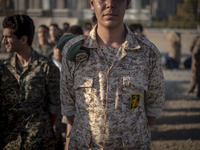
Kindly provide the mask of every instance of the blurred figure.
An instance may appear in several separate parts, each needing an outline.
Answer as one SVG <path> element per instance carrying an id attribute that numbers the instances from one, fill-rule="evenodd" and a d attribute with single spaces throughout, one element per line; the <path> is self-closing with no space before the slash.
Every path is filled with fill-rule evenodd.
<path id="1" fill-rule="evenodd" d="M 166 68 L 169 69 L 179 69 L 179 65 L 181 61 L 181 34 L 176 32 L 171 32 L 167 34 L 168 48 L 168 53 L 166 57 Z"/>
<path id="2" fill-rule="evenodd" d="M 89 22 L 85 22 L 87 23 L 84 23 L 82 27 L 83 27 L 83 35 L 88 35 L 92 28 L 92 24 Z"/>
<path id="3" fill-rule="evenodd" d="M 33 46 L 34 51 L 35 50 L 39 53 L 49 58 L 51 58 L 53 54 L 53 47 L 54 45 L 49 43 L 48 41 L 49 35 L 49 28 L 45 25 L 40 25 L 37 30 L 37 41 L 34 42 L 32 48 Z"/>
<path id="4" fill-rule="evenodd" d="M 129 25 L 129 27 L 134 34 L 144 36 L 143 31 L 143 26 L 140 24 L 133 24 Z"/>
<path id="5" fill-rule="evenodd" d="M 5 45 L 7 52 L 11 53 L 12 52 L 15 54 L 3 62 L 9 70 L 15 77 L 19 83 L 20 91 L 20 101 L 21 101 L 24 113 L 24 124 L 21 133 L 22 142 L 21 149 L 26 150 L 55 150 L 55 139 L 53 129 L 53 125 L 56 123 L 57 115 L 60 111 L 59 84 L 59 80 L 60 76 L 59 71 L 53 63 L 52 61 L 41 55 L 31 48 L 35 30 L 34 22 L 29 16 L 25 15 L 13 15 L 4 18 L 3 23 L 3 37 L 2 44 Z"/>
<path id="6" fill-rule="evenodd" d="M 56 149 L 61 150 L 65 149 L 64 148 L 65 143 L 66 131 L 66 125 L 62 123 L 62 116 L 60 112 L 59 111 L 59 115 L 57 120 L 54 126 L 54 128 L 56 139 Z M 53 49 L 53 53 L 52 60 L 59 70 L 60 71 L 61 71 L 62 65 L 61 61 L 62 59 L 61 51 L 57 48 L 57 44 L 56 43 Z"/>
<path id="7" fill-rule="evenodd" d="M 55 45 L 57 40 L 56 37 L 57 39 L 60 35 L 61 37 L 58 25 L 54 23 L 55 24 L 51 24 L 49 27 L 49 43 L 53 44 L 54 45 Z"/>
<path id="8" fill-rule="evenodd" d="M 24 121 L 23 109 L 22 108 L 20 101 L 20 88 L 18 83 L 16 79 L 2 62 L 0 61 L 0 111 L 0 149 L 14 149 L 20 149 L 21 145 L 21 141 L 20 134 Z"/>
<path id="9" fill-rule="evenodd" d="M 97 23 L 97 19 L 95 13 L 93 13 L 93 15 L 91 19 L 92 29 Z"/>
<path id="10" fill-rule="evenodd" d="M 83 30 L 81 26 L 79 25 L 74 25 L 70 27 L 68 31 L 68 33 L 70 33 L 77 36 L 78 35 L 83 35 Z"/>
<path id="11" fill-rule="evenodd" d="M 192 57 L 192 67 L 191 65 L 192 69 L 191 67 L 192 75 L 190 89 L 189 91 L 190 93 L 194 91 L 196 86 L 197 86 L 197 99 L 200 99 L 200 35 L 199 35 L 197 36 L 196 36 L 192 43 L 191 47 L 190 51 L 191 49 Z"/>
<path id="12" fill-rule="evenodd" d="M 68 32 L 68 30 L 70 26 L 68 22 L 64 22 L 63 25 L 63 31 L 62 29 L 63 33 L 63 34 Z"/>
<path id="13" fill-rule="evenodd" d="M 57 45 L 55 45 L 53 49 L 53 54 L 52 59 L 54 63 L 59 69 L 61 71 L 62 64 L 61 63 L 62 57 L 61 52 L 57 47 Z"/>

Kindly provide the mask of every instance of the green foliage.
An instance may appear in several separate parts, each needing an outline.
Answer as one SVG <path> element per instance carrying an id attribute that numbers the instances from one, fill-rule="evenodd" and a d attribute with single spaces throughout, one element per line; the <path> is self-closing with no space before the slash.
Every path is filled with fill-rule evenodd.
<path id="1" fill-rule="evenodd" d="M 197 27 L 199 24 L 197 17 L 198 1 L 196 0 L 185 0 L 183 4 L 178 4 L 177 7 L 177 11 L 176 15 L 169 15 L 168 18 L 168 27 L 183 28 L 197 28 Z"/>

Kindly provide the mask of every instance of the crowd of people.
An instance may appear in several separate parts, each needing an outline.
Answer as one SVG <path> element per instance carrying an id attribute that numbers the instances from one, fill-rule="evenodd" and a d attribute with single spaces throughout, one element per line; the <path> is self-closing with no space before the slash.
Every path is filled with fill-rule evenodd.
<path id="1" fill-rule="evenodd" d="M 7 52 L 12 54 L 9 58 L 0 62 L 0 98 L 1 102 L 0 125 L 0 149 L 43 150 L 72 150 L 119 149 L 135 149 L 150 150 L 151 138 L 150 126 L 155 119 L 161 115 L 164 103 L 165 95 L 165 85 L 161 62 L 161 56 L 159 51 L 154 44 L 149 41 L 142 32 L 144 30 L 140 24 L 133 24 L 128 27 L 123 21 L 124 15 L 130 4 L 130 0 L 107 1 L 97 0 L 90 0 L 91 9 L 95 12 L 91 22 L 88 22 L 81 26 L 77 25 L 70 26 L 67 22 L 63 23 L 63 28 L 61 28 L 55 23 L 48 26 L 42 24 L 36 30 L 33 21 L 28 15 L 18 14 L 5 17 L 3 21 L 3 35 L 2 42 Z M 81 57 L 85 52 L 87 55 L 86 59 L 76 59 Z M 194 65 L 198 64 L 196 60 Z M 70 59 L 73 55 L 74 59 Z M 36 34 L 34 39 L 35 30 Z"/>

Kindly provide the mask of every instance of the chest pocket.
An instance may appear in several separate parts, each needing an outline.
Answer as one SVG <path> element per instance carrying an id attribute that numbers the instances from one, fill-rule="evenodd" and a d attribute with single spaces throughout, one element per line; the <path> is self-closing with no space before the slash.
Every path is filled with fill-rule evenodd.
<path id="1" fill-rule="evenodd" d="M 76 97 L 76 106 L 80 108 L 87 109 L 89 105 L 90 105 L 94 98 L 94 96 L 93 96 L 96 90 L 93 87 L 93 78 L 91 77 L 86 76 L 84 77 L 80 77 L 79 79 L 79 77 L 75 79 L 74 89 L 76 94 L 75 93 Z"/>
<path id="2" fill-rule="evenodd" d="M 91 88 L 93 85 L 93 78 L 91 77 L 89 77 L 85 76 L 87 77 L 83 77 L 77 78 L 75 80 L 74 89 L 76 90 L 80 88 Z"/>
<path id="3" fill-rule="evenodd" d="M 143 68 L 140 68 L 140 69 L 136 71 L 135 69 L 130 70 L 129 74 L 125 75 L 122 76 L 123 88 L 127 89 L 129 88 L 141 90 L 147 90 L 148 88 L 148 74 L 146 73 L 145 72 Z"/>

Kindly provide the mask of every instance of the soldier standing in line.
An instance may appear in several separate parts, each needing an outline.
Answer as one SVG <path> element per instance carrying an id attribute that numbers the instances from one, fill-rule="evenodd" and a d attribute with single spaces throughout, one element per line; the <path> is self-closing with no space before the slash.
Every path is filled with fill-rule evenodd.
<path id="1" fill-rule="evenodd" d="M 54 44 L 52 44 L 48 42 L 49 34 L 49 28 L 45 25 L 41 25 L 38 27 L 37 34 L 37 39 L 33 44 L 33 46 L 32 46 L 34 50 L 35 50 L 39 53 L 49 58 L 51 58 L 53 54 L 53 50 Z"/>
<path id="2" fill-rule="evenodd" d="M 179 66 L 181 62 L 181 34 L 176 32 L 171 32 L 167 34 L 168 46 L 168 54 L 166 58 L 167 58 L 166 67 L 169 69 L 179 69 Z"/>
<path id="3" fill-rule="evenodd" d="M 16 79 L 6 67 L 3 63 L 4 62 L 0 61 L 0 149 L 20 149 L 21 143 L 20 132 L 22 128 L 24 119 L 23 110 L 20 101 L 20 96 L 19 85 Z"/>
<path id="4" fill-rule="evenodd" d="M 53 44 L 53 46 L 57 43 L 57 39 L 59 39 L 62 35 L 60 32 L 59 26 L 57 24 L 53 23 L 51 25 L 50 23 L 49 30 L 49 43 L 52 44 Z"/>
<path id="5" fill-rule="evenodd" d="M 54 150 L 55 140 L 53 126 L 56 120 L 58 114 L 60 110 L 59 87 L 59 78 L 60 76 L 58 68 L 54 65 L 52 61 L 41 55 L 40 55 L 34 50 L 31 47 L 34 35 L 35 27 L 33 21 L 29 16 L 25 15 L 17 15 L 19 14 L 10 16 L 4 18 L 3 23 L 3 37 L 2 44 L 5 46 L 8 53 L 14 52 L 14 55 L 8 59 L 3 62 L 17 80 L 19 84 L 20 90 L 20 101 L 21 101 L 24 113 L 24 125 L 21 131 L 21 137 L 22 141 L 21 148 L 23 150 Z"/>
<path id="6" fill-rule="evenodd" d="M 95 14 L 98 21 L 88 36 L 77 36 L 68 41 L 65 45 L 62 52 L 61 89 L 61 100 L 62 114 L 67 117 L 68 121 L 67 128 L 67 142 L 66 149 L 75 150 L 97 150 L 132 149 L 150 150 L 151 137 L 150 126 L 157 116 L 161 115 L 165 97 L 165 84 L 161 66 L 160 53 L 156 47 L 149 41 L 145 38 L 135 36 L 127 26 L 123 22 L 125 11 L 129 6 L 130 0 L 89 0 L 91 7 Z M 84 62 L 81 56 L 88 54 L 89 57 Z M 79 42 L 84 44 L 80 48 L 80 53 L 77 51 Z M 75 60 L 70 60 L 76 51 L 77 53 Z"/>
<path id="7" fill-rule="evenodd" d="M 192 71 L 191 83 L 189 93 L 192 93 L 194 91 L 196 86 L 197 86 L 197 99 L 200 99 L 200 35 L 199 35 L 197 36 L 196 36 L 192 43 L 190 50 L 192 54 L 192 58 L 191 73 Z"/>

